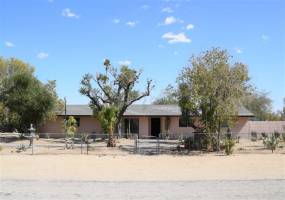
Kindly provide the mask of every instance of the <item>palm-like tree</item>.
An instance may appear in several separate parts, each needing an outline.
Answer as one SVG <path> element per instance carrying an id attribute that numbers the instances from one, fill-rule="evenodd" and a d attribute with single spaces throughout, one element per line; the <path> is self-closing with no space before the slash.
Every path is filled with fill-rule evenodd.
<path id="1" fill-rule="evenodd" d="M 116 142 L 114 136 L 114 128 L 116 121 L 116 115 L 118 111 L 118 110 L 116 107 L 112 106 L 106 106 L 108 107 L 104 107 L 98 114 L 98 119 L 101 125 L 101 126 L 106 133 L 108 133 L 109 137 L 109 139 L 107 145 L 109 147 L 114 147 L 116 146 Z"/>

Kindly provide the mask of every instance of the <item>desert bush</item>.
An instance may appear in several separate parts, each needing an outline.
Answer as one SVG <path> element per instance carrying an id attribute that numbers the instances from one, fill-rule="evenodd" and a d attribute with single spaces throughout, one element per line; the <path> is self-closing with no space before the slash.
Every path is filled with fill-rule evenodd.
<path id="1" fill-rule="evenodd" d="M 197 134 L 194 134 L 193 143 L 193 148 L 197 150 L 215 151 L 219 150 L 218 149 L 218 141 L 217 137 L 213 134 L 209 133 L 201 133 Z"/>
<path id="2" fill-rule="evenodd" d="M 184 148 L 190 150 L 191 150 L 195 149 L 194 142 L 194 138 L 192 137 L 187 137 L 183 140 Z"/>
<path id="3" fill-rule="evenodd" d="M 1 145 L 0 147 L 0 151 L 2 151 L 3 147 Z"/>
<path id="4" fill-rule="evenodd" d="M 75 118 L 73 116 L 69 116 L 68 119 L 63 121 L 63 127 L 66 135 L 65 140 L 65 148 L 70 149 L 68 148 L 73 148 L 74 146 L 74 137 L 77 131 L 77 122 Z"/>
<path id="5" fill-rule="evenodd" d="M 75 135 L 77 131 L 77 123 L 76 119 L 72 116 L 69 116 L 67 120 L 64 120 L 63 125 L 63 127 L 67 137 L 70 138 L 74 138 Z"/>
<path id="6" fill-rule="evenodd" d="M 231 138 L 225 138 L 221 146 L 222 146 L 222 149 L 224 149 L 226 154 L 229 155 L 233 153 L 233 148 L 236 142 Z"/>
<path id="7" fill-rule="evenodd" d="M 282 139 L 285 143 L 285 132 L 283 133 L 282 134 Z"/>
<path id="8" fill-rule="evenodd" d="M 264 138 L 263 143 L 268 150 L 269 148 L 272 152 L 273 154 L 273 152 L 276 148 L 277 147 L 279 142 L 279 138 L 276 137 L 275 134 L 272 134 L 272 135 L 266 138 Z"/>
<path id="9" fill-rule="evenodd" d="M 264 133 L 261 133 L 262 137 L 263 138 L 261 139 L 266 138 L 269 136 L 267 134 L 263 132 Z"/>
<path id="10" fill-rule="evenodd" d="M 251 141 L 257 141 L 257 133 L 255 132 L 251 132 Z"/>
<path id="11" fill-rule="evenodd" d="M 276 131 L 275 130 L 274 135 L 276 138 L 280 138 L 281 134 L 279 132 Z"/>

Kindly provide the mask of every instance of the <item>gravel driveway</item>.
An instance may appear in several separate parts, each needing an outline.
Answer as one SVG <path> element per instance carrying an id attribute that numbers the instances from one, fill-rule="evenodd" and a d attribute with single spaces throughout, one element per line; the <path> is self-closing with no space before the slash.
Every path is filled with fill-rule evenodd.
<path id="1" fill-rule="evenodd" d="M 285 199 L 285 180 L 261 180 L 239 181 L 173 181 L 151 182 L 147 181 L 125 182 L 107 182 L 85 181 L 34 181 L 12 180 L 1 180 L 0 187 L 0 199 L 6 200 L 41 199 L 94 199 L 98 200 L 115 199 L 126 199 L 130 200 L 135 199 L 151 200 L 164 199 L 172 199 L 186 200 L 193 199 L 197 200 L 214 199 L 224 200 L 233 199 L 268 200 L 266 199 L 274 200 Z"/>

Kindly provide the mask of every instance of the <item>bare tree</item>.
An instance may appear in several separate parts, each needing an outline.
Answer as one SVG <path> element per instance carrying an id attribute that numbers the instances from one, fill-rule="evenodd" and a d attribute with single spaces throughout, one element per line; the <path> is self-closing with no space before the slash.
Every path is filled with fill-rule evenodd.
<path id="1" fill-rule="evenodd" d="M 98 113 L 103 110 L 103 108 L 112 106 L 117 108 L 115 126 L 120 133 L 120 126 L 123 115 L 129 106 L 135 102 L 140 100 L 145 97 L 150 95 L 150 93 L 153 87 L 152 80 L 147 80 L 146 87 L 145 91 L 141 92 L 137 91 L 134 87 L 139 81 L 140 76 L 142 71 L 140 69 L 139 71 L 132 69 L 125 65 L 122 65 L 119 69 L 112 66 L 109 60 L 107 59 L 104 61 L 105 73 L 97 73 L 96 77 L 90 74 L 84 75 L 81 83 L 80 94 L 87 96 L 90 100 L 90 107 L 92 108 L 94 116 L 98 116 Z M 91 86 L 93 81 L 96 85 L 96 87 Z"/>

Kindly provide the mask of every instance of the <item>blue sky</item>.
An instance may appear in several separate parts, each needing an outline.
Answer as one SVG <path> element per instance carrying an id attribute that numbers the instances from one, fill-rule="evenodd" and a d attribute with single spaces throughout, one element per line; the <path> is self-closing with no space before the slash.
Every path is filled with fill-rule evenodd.
<path id="1" fill-rule="evenodd" d="M 52 0 L 0 0 L 0 55 L 6 58 L 17 57 L 35 66 L 37 78 L 45 82 L 49 80 L 57 80 L 57 90 L 60 97 L 66 96 L 69 104 L 81 104 L 88 103 L 88 99 L 78 93 L 80 80 L 85 73 L 89 72 L 94 74 L 103 69 L 102 64 L 104 58 L 109 58 L 115 67 L 122 63 L 126 63 L 135 68 L 143 68 L 143 76 L 138 88 L 143 90 L 145 79 L 153 79 L 155 86 L 152 95 L 140 103 L 149 103 L 161 94 L 162 90 L 169 84 L 174 84 L 177 76 L 193 54 L 197 54 L 213 47 L 219 47 L 227 49 L 233 57 L 233 61 L 240 61 L 248 65 L 251 81 L 259 90 L 268 92 L 273 101 L 273 110 L 282 109 L 282 99 L 285 95 L 285 5 L 284 0 L 143 0 Z"/>

